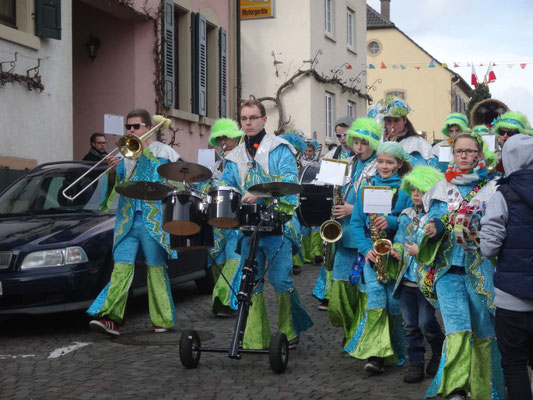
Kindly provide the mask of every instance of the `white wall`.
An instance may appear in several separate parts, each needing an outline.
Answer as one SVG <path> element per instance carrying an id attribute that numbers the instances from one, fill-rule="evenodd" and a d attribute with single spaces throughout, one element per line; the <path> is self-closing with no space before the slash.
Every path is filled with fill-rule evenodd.
<path id="1" fill-rule="evenodd" d="M 353 66 L 351 70 L 343 70 L 343 78 L 355 77 L 366 66 L 366 2 L 362 0 L 335 0 L 335 36 L 332 40 L 324 35 L 324 0 L 295 0 L 287 1 L 277 0 L 276 5 L 276 17 L 272 19 L 248 20 L 241 21 L 242 45 L 243 97 L 246 100 L 251 93 L 257 97 L 274 96 L 278 87 L 282 84 L 299 69 L 308 69 L 310 64 L 302 61 L 312 59 L 321 48 L 323 54 L 318 56 L 318 62 L 315 67 L 318 72 L 331 77 L 331 69 L 340 66 L 346 62 Z M 356 116 L 366 115 L 367 103 L 356 95 L 341 92 L 338 87 L 319 83 L 310 77 L 300 77 L 295 85 L 283 92 L 282 101 L 285 107 L 286 118 L 291 117 L 289 127 L 301 130 L 310 138 L 315 130 L 320 143 L 325 143 L 325 102 L 324 98 L 326 90 L 335 93 L 337 117 L 345 115 L 348 98 L 356 103 Z M 356 47 L 354 52 L 348 50 L 346 44 L 346 14 L 347 6 L 356 12 Z M 277 128 L 278 115 L 266 102 L 268 118 L 267 131 L 272 132 Z M 273 50 L 277 61 L 283 61 L 278 66 L 279 77 L 275 75 Z M 364 88 L 367 80 L 362 75 L 362 82 L 356 86 Z"/>
<path id="2" fill-rule="evenodd" d="M 41 93 L 35 90 L 29 91 L 26 84 L 8 83 L 0 87 L 0 110 L 1 132 L 0 157 L 4 156 L 36 159 L 38 163 L 72 159 L 72 56 L 71 1 L 62 1 L 61 16 L 62 36 L 61 40 L 47 39 L 40 39 L 40 49 L 36 50 L 0 38 L 0 61 L 12 60 L 16 51 L 18 58 L 14 72 L 25 76 L 27 70 L 37 65 L 37 58 L 43 58 L 39 71 L 44 89 Z M 5 63 L 3 67 L 4 72 L 8 67 Z"/>

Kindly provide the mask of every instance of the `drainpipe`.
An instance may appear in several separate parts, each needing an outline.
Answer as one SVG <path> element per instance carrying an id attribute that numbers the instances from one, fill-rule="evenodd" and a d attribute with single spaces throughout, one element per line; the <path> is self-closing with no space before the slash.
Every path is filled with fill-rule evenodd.
<path id="1" fill-rule="evenodd" d="M 236 58 L 237 80 L 236 96 L 237 98 L 237 109 L 241 108 L 240 107 L 240 103 L 242 96 L 242 85 L 241 62 L 241 33 L 240 4 L 240 0 L 235 0 L 236 4 Z"/>

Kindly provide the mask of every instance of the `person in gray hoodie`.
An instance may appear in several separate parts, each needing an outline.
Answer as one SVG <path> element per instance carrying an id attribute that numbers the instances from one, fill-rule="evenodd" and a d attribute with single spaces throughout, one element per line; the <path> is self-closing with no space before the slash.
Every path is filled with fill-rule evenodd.
<path id="1" fill-rule="evenodd" d="M 498 182 L 498 190 L 488 202 L 485 216 L 481 219 L 480 242 L 480 250 L 486 258 L 498 257 L 494 278 L 495 294 L 494 305 L 496 306 L 495 327 L 498 344 L 502 357 L 502 366 L 510 400 L 533 400 L 527 369 L 527 364 L 533 365 L 533 247 L 531 243 L 533 232 L 533 137 L 521 134 L 517 134 L 507 140 L 502 152 L 503 165 L 507 177 Z"/>

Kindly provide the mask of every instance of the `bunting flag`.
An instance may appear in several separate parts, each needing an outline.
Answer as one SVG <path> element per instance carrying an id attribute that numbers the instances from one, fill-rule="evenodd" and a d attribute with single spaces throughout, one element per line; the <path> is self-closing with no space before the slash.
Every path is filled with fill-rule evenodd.
<path id="1" fill-rule="evenodd" d="M 472 68 L 471 81 L 471 85 L 473 85 L 476 89 L 478 85 L 478 83 L 477 74 L 476 74 L 474 65 L 472 62 Z"/>
<path id="2" fill-rule="evenodd" d="M 434 60 L 432 58 L 431 62 L 430 62 L 428 67 L 431 68 L 435 68 Z"/>
<path id="3" fill-rule="evenodd" d="M 375 69 L 375 66 L 373 64 L 369 64 L 369 67 L 367 68 L 371 69 Z"/>
<path id="4" fill-rule="evenodd" d="M 388 61 L 386 64 L 384 60 L 377 61 L 377 64 L 368 64 L 366 69 L 389 69 L 387 68 L 405 70 L 411 69 L 420 70 L 424 70 L 427 68 L 434 68 L 438 67 L 447 68 L 465 68 L 469 67 L 473 69 L 472 73 L 475 73 L 475 66 L 488 66 L 487 74 L 484 76 L 484 80 L 492 79 L 492 77 L 489 78 L 489 72 L 494 73 L 495 68 L 507 66 L 509 69 L 519 65 L 521 69 L 526 69 L 527 66 L 533 64 L 533 61 L 521 62 L 516 61 L 510 62 L 503 60 L 496 62 L 467 62 L 455 61 L 448 63 L 441 63 L 434 59 L 430 59 L 429 63 L 419 62 L 405 63 L 401 64 L 397 62 Z M 346 69 L 353 69 L 353 65 L 347 64 Z M 477 84 L 482 83 L 476 77 Z"/>
<path id="5" fill-rule="evenodd" d="M 414 68 L 418 70 L 422 69 L 421 68 L 420 66 L 415 66 Z"/>
<path id="6" fill-rule="evenodd" d="M 444 68 L 448 68 L 448 65 L 446 63 L 442 63 L 441 66 Z"/>
<path id="7" fill-rule="evenodd" d="M 460 67 L 459 66 L 455 61 L 454 63 L 454 68 Z"/>
<path id="8" fill-rule="evenodd" d="M 525 68 L 527 64 L 525 63 L 521 63 L 520 65 L 523 70 Z"/>
<path id="9" fill-rule="evenodd" d="M 384 62 L 382 60 L 381 65 L 381 69 L 386 69 L 387 68 Z"/>
<path id="10" fill-rule="evenodd" d="M 353 67 L 349 64 L 347 64 L 345 68 L 348 70 L 351 70 L 352 68 Z"/>
<path id="11" fill-rule="evenodd" d="M 403 71 L 404 70 L 407 68 L 403 65 L 400 65 L 400 67 Z"/>

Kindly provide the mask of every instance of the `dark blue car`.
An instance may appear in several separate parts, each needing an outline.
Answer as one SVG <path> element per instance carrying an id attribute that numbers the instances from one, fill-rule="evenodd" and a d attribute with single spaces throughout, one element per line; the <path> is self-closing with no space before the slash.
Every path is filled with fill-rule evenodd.
<path id="1" fill-rule="evenodd" d="M 93 164 L 88 162 L 72 161 L 51 163 L 40 165 L 18 180 L 0 194 L 0 314 L 37 314 L 86 309 L 109 280 L 113 266 L 112 248 L 116 206 L 109 214 L 99 210 L 102 183 L 98 182 L 73 202 L 66 200 L 62 194 L 63 190 Z M 207 264 L 207 250 L 180 251 L 178 260 L 168 260 L 168 273 L 172 285 L 194 280 L 199 290 L 205 294 L 213 288 L 213 278 Z M 146 269 L 140 258 L 136 264 L 135 276 L 130 294 L 135 296 L 146 292 Z M 104 169 L 97 168 L 80 183 L 80 187 L 86 185 Z"/>

